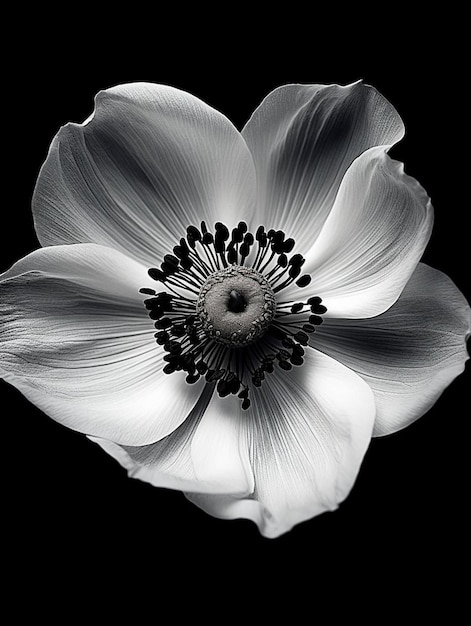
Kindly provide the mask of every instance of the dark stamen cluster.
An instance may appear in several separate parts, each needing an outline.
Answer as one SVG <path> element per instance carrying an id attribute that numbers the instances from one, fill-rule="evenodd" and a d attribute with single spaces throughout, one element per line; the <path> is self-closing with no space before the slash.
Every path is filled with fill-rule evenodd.
<path id="1" fill-rule="evenodd" d="M 274 371 L 276 365 L 285 371 L 304 363 L 304 347 L 308 345 L 309 337 L 322 322 L 322 315 L 327 311 L 319 296 L 296 302 L 276 302 L 266 331 L 257 340 L 246 345 L 239 339 L 232 344 L 226 340 L 222 343 L 207 329 L 197 311 L 198 298 L 203 287 L 213 275 L 219 276 L 224 268 L 233 267 L 229 274 L 248 275 L 248 267 L 263 277 L 271 288 L 271 298 L 294 282 L 302 289 L 311 283 L 310 274 L 301 275 L 305 259 L 299 254 L 290 255 L 296 243 L 280 230 L 267 230 L 261 225 L 253 236 L 243 221 L 230 231 L 223 223 L 217 222 L 212 233 L 203 221 L 199 229 L 193 225 L 187 226 L 187 234 L 173 249 L 173 254 L 165 255 L 160 267 L 149 269 L 149 276 L 166 287 L 164 292 L 145 287 L 139 291 L 149 296 L 144 302 L 157 331 L 155 337 L 158 344 L 164 346 L 166 364 L 163 371 L 167 374 L 179 371 L 185 371 L 187 383 L 192 384 L 204 377 L 207 383 L 215 383 L 218 394 L 223 397 L 236 393 L 241 400 L 243 410 L 250 407 L 249 387 L 260 387 L 266 376 Z M 232 302 L 229 311 L 234 311 L 234 293 L 228 291 L 228 302 Z M 246 307 L 239 306 L 241 314 Z"/>

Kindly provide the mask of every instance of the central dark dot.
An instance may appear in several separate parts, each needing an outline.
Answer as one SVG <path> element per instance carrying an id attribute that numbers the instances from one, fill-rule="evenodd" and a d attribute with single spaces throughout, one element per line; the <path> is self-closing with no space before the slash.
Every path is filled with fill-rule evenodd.
<path id="1" fill-rule="evenodd" d="M 246 308 L 247 302 L 243 295 L 239 291 L 232 289 L 229 294 L 229 298 L 227 304 L 228 310 L 234 313 L 239 313 L 243 312 Z"/>

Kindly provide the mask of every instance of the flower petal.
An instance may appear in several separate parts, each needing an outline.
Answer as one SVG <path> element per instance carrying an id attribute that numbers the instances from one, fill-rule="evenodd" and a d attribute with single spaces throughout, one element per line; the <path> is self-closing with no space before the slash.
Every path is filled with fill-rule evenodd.
<path id="1" fill-rule="evenodd" d="M 358 373 L 369 385 L 375 394 L 377 413 L 374 435 L 385 435 L 405 427 L 425 413 L 435 402 L 447 386 L 463 371 L 468 355 L 466 349 L 466 339 L 471 331 L 471 312 L 466 300 L 448 277 L 440 272 L 420 263 L 397 302 L 387 311 L 378 317 L 361 320 L 341 320 L 327 319 L 312 339 L 312 345 L 330 355 Z"/>
<path id="2" fill-rule="evenodd" d="M 288 237 L 295 238 L 297 252 L 306 252 L 316 239 L 331 209 L 344 174 L 355 159 L 369 148 L 379 145 L 392 145 L 403 137 L 404 129 L 401 119 L 393 106 L 372 87 L 358 82 L 344 87 L 336 85 L 288 85 L 280 87 L 268 95 L 254 113 L 242 132 L 253 155 L 257 174 L 258 190 L 257 220 L 269 228 L 285 229 Z"/>
<path id="3" fill-rule="evenodd" d="M 247 517 L 257 523 L 264 536 L 275 537 L 289 530 L 295 524 L 328 510 L 333 510 L 349 493 L 370 440 L 375 414 L 373 394 L 367 385 L 353 372 L 329 357 L 314 350 L 307 350 L 305 365 L 290 372 L 277 371 L 253 394 L 250 413 L 245 414 L 239 409 L 240 419 L 244 420 L 251 432 L 249 444 L 255 480 L 255 492 L 252 498 L 236 499 L 227 496 L 187 494 L 190 500 L 211 514 L 222 518 Z"/>
<path id="4" fill-rule="evenodd" d="M 229 411 L 225 410 L 219 415 L 219 405 L 223 402 L 218 396 L 213 397 L 214 385 L 206 385 L 198 402 L 183 423 L 167 437 L 155 443 L 140 447 L 121 446 L 106 440 L 90 437 L 123 466 L 127 469 L 130 477 L 140 479 L 155 486 L 183 490 L 188 492 L 237 494 L 247 495 L 253 491 L 253 478 L 248 457 L 248 448 L 239 444 L 242 422 L 237 423 Z"/>
<path id="5" fill-rule="evenodd" d="M 52 144 L 38 180 L 33 200 L 33 210 L 37 234 L 42 245 L 91 242 L 113 247 L 142 262 L 148 267 L 153 266 L 186 233 L 185 226 L 205 220 L 209 222 L 250 218 L 255 197 L 255 174 L 251 155 L 242 137 L 228 119 L 192 95 L 171 87 L 147 83 L 133 83 L 115 87 L 97 94 L 94 114 L 83 124 L 68 124 L 59 131 Z"/>
<path id="6" fill-rule="evenodd" d="M 181 375 L 166 376 L 163 372 L 163 349 L 157 346 L 153 337 L 154 328 L 142 303 L 144 297 L 137 290 L 149 282 L 145 268 L 117 251 L 92 244 L 40 248 L 16 264 L 0 278 L 0 316 L 2 323 L 0 335 L 0 374 L 52 418 L 75 430 L 131 445 L 140 445 L 156 441 L 172 432 L 186 417 L 196 402 L 201 391 L 201 385 L 190 386 Z"/>
<path id="7" fill-rule="evenodd" d="M 318 239 L 307 254 L 303 271 L 311 274 L 314 293 L 322 297 L 327 308 L 327 316 L 341 318 L 363 318 L 376 316 L 388 309 L 397 299 L 417 265 L 430 236 L 433 223 L 433 209 L 426 193 L 417 181 L 404 173 L 402 164 L 389 158 L 384 146 L 372 148 L 359 157 L 348 170 L 342 182 L 333 208 Z M 293 285 L 283 294 L 294 299 L 299 297 L 298 289 Z"/>
<path id="8" fill-rule="evenodd" d="M 191 456 L 196 475 L 202 481 L 212 484 L 231 485 L 231 491 L 246 495 L 253 492 L 253 476 L 249 458 L 249 433 L 247 423 L 241 414 L 241 400 L 234 396 L 223 398 L 215 395 L 196 431 L 191 447 Z M 221 490 L 220 488 L 220 493 L 228 493 Z"/>

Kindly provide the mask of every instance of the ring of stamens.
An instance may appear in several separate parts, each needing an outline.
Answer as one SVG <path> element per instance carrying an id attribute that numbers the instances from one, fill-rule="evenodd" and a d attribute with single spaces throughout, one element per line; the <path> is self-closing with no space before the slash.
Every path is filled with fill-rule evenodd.
<path id="1" fill-rule="evenodd" d="M 214 385 L 220 397 L 238 394 L 244 410 L 250 407 L 249 391 L 259 387 L 276 366 L 285 371 L 304 364 L 304 347 L 308 345 L 310 336 L 323 321 L 322 316 L 327 310 L 320 297 L 316 296 L 295 302 L 278 300 L 278 294 L 294 282 L 302 290 L 311 283 L 311 275 L 300 275 L 305 259 L 299 254 L 289 255 L 296 244 L 281 231 L 267 230 L 261 225 L 253 236 L 242 221 L 230 232 L 224 224 L 217 222 L 213 234 L 202 221 L 200 229 L 192 225 L 187 227 L 187 235 L 173 249 L 173 254 L 166 254 L 159 268 L 151 268 L 148 272 L 152 279 L 164 285 L 165 291 L 158 292 L 146 286 L 139 291 L 149 296 L 144 302 L 157 331 L 155 341 L 165 349 L 163 373 L 186 372 L 186 382 L 192 384 L 204 377 L 206 383 Z"/>
<path id="2" fill-rule="evenodd" d="M 274 294 L 270 285 L 263 275 L 251 268 L 236 265 L 232 265 L 210 275 L 206 280 L 199 293 L 196 305 L 196 313 L 200 320 L 202 329 L 214 340 L 229 346 L 238 347 L 246 346 L 256 341 L 267 331 L 273 319 L 276 307 Z M 236 298 L 243 303 L 238 310 L 231 310 L 231 297 Z"/>

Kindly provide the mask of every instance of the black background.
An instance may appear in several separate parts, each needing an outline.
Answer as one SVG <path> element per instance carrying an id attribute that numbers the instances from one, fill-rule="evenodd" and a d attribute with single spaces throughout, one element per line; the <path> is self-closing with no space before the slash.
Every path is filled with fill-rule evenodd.
<path id="1" fill-rule="evenodd" d="M 467 406 L 469 369 L 449 387 L 427 415 L 402 432 L 372 442 L 351 495 L 338 510 L 302 524 L 277 540 L 263 539 L 251 522 L 240 520 L 228 522 L 212 518 L 189 503 L 181 493 L 159 489 L 127 478 L 124 469 L 84 437 L 55 423 L 2 381 L 0 394 L 9 433 L 3 447 L 13 453 L 4 468 L 7 487 L 13 494 L 7 517 L 13 525 L 6 542 L 14 551 L 15 576 L 37 582 L 53 570 L 53 581 L 81 580 L 79 597 L 99 595 L 103 581 L 115 576 L 126 582 L 137 579 L 160 587 L 166 580 L 186 590 L 202 580 L 228 581 L 228 603 L 258 587 L 303 578 L 310 583 L 364 580 L 364 600 L 367 604 L 373 578 L 381 588 L 383 576 L 397 570 L 396 588 L 384 596 L 415 594 L 425 575 L 437 583 L 458 579 L 457 568 L 464 556 L 467 495 Z M 147 41 L 147 48 L 116 31 L 70 33 L 65 17 L 62 26 L 38 35 L 30 45 L 27 62 L 17 61 L 13 79 L 7 83 L 7 114 L 3 124 L 12 137 L 3 144 L 8 156 L 4 184 L 8 194 L 0 260 L 0 271 L 38 246 L 32 225 L 30 202 L 35 181 L 53 135 L 66 121 L 82 121 L 91 113 L 95 92 L 115 84 L 135 80 L 162 82 L 190 91 L 221 111 L 241 128 L 261 99 L 276 86 L 290 82 L 348 83 L 360 78 L 373 85 L 395 105 L 406 124 L 407 138 L 392 152 L 430 193 L 436 212 L 435 229 L 423 260 L 448 274 L 469 299 L 467 224 L 469 197 L 469 158 L 461 156 L 470 116 L 461 87 L 464 70 L 460 36 L 449 22 L 437 20 L 432 31 L 423 25 L 406 29 L 403 24 L 392 35 L 364 28 L 345 38 L 328 23 L 332 35 L 319 44 L 320 23 L 307 28 L 301 15 L 297 22 L 276 29 L 261 42 L 257 29 L 225 37 L 223 28 L 188 39 L 169 23 L 169 41 Z M 240 567 L 239 589 L 234 584 Z M 86 577 L 77 575 L 85 567 Z M 291 39 L 284 35 L 291 28 Z"/>

